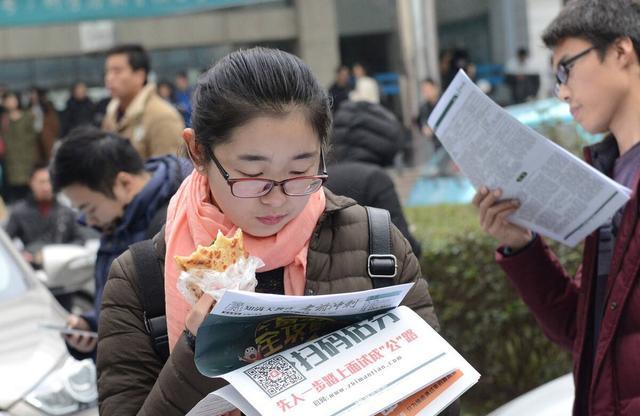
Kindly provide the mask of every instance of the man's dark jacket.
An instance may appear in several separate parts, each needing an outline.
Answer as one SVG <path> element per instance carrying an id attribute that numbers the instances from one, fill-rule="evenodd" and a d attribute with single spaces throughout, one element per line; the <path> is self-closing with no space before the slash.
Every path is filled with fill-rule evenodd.
<path id="1" fill-rule="evenodd" d="M 83 100 L 79 100 L 72 96 L 68 99 L 66 108 L 63 114 L 62 121 L 62 136 L 66 136 L 73 128 L 83 125 L 94 125 L 95 105 L 89 98 Z"/>
<path id="2" fill-rule="evenodd" d="M 334 117 L 333 131 L 331 139 L 334 153 L 337 160 L 353 160 L 370 163 L 384 167 L 393 165 L 395 156 L 404 145 L 405 131 L 403 126 L 392 113 L 380 105 L 362 101 L 357 102 L 345 101 L 341 105 Z"/>
<path id="3" fill-rule="evenodd" d="M 389 211 L 392 221 L 410 243 L 415 256 L 420 258 L 421 252 L 421 245 L 411 234 L 403 214 L 402 208 L 393 182 L 387 173 L 381 167 L 372 164 L 348 161 L 328 166 L 329 179 L 325 185 L 335 194 L 347 196 L 355 200 L 360 205 L 382 208 Z"/>
<path id="4" fill-rule="evenodd" d="M 326 186 L 334 193 L 352 198 L 360 205 L 381 208 L 389 211 L 392 221 L 409 241 L 415 255 L 419 258 L 421 251 L 420 243 L 410 234 L 393 182 L 382 167 L 392 164 L 395 155 L 404 139 L 404 129 L 394 115 L 380 105 L 366 102 L 345 101 L 336 114 L 332 134 L 332 154 L 329 158 L 330 164 L 328 168 L 329 178 Z"/>
<path id="5" fill-rule="evenodd" d="M 33 254 L 38 253 L 46 244 L 59 244 L 72 243 L 82 244 L 84 239 L 80 231 L 80 227 L 76 220 L 76 215 L 71 209 L 60 204 L 54 200 L 47 214 L 43 214 L 39 208 L 38 202 L 31 195 L 12 206 L 10 216 L 5 228 L 8 235 L 12 238 L 19 238 L 25 246 L 25 250 Z"/>
<path id="6" fill-rule="evenodd" d="M 153 175 L 150 180 L 142 190 L 125 209 L 123 217 L 112 233 L 102 235 L 96 261 L 95 274 L 96 294 L 95 298 L 94 311 L 83 315 L 93 330 L 97 330 L 98 315 L 101 307 L 103 290 L 113 261 L 133 244 L 151 237 L 163 226 L 166 218 L 166 209 L 170 199 L 177 190 L 185 177 L 192 171 L 192 164 L 187 160 L 169 155 L 148 160 L 145 164 L 145 169 Z M 73 355 L 78 357 L 77 351 L 72 351 Z"/>

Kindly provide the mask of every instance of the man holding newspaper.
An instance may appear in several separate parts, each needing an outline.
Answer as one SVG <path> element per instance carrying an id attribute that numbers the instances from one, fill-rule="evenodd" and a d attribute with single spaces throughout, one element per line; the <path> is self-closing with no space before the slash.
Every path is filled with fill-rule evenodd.
<path id="1" fill-rule="evenodd" d="M 553 51 L 553 64 L 556 71 L 558 97 L 570 105 L 572 116 L 590 133 L 611 132 L 603 141 L 585 149 L 585 158 L 592 167 L 632 190 L 629 201 L 610 214 L 612 218 L 599 223 L 585 241 L 583 263 L 575 278 L 570 277 L 539 235 L 524 226 L 518 214 L 531 205 L 524 194 L 508 194 L 500 185 L 483 183 L 474 199 L 483 229 L 501 243 L 495 258 L 532 311 L 548 337 L 573 352 L 576 392 L 574 415 L 636 415 L 640 414 L 640 292 L 640 225 L 638 219 L 638 179 L 640 167 L 640 4 L 637 0 L 579 0 L 570 2 L 546 30 L 542 39 Z M 593 173 L 588 173 L 583 180 L 590 181 Z M 565 194 L 566 200 L 574 196 L 570 192 Z M 545 205 L 552 205 L 551 194 Z M 566 178 L 555 178 L 558 184 Z M 608 200 L 598 206 L 603 209 Z"/>

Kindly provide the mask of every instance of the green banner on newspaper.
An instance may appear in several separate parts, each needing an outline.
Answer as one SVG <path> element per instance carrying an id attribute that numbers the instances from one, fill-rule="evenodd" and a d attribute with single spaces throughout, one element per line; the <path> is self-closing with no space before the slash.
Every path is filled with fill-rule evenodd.
<path id="1" fill-rule="evenodd" d="M 191 13 L 203 10 L 256 4 L 270 2 L 275 0 L 1 0 L 0 5 L 0 27 L 15 26 L 22 26 L 63 23 L 92 20 L 138 18 L 159 16 L 183 13 Z"/>

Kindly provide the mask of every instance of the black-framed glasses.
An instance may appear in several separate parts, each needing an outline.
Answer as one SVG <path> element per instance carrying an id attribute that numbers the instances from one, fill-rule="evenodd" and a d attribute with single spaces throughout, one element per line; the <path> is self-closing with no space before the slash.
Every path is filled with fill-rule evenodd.
<path id="1" fill-rule="evenodd" d="M 269 179 L 255 178 L 230 178 L 229 174 L 223 167 L 214 155 L 212 150 L 208 148 L 207 152 L 217 167 L 229 186 L 233 195 L 240 198 L 254 198 L 267 195 L 275 186 L 280 186 L 284 194 L 290 196 L 303 196 L 311 194 L 319 190 L 326 181 L 328 177 L 323 151 L 320 151 L 320 158 L 321 174 L 310 176 L 300 176 L 278 181 Z"/>
<path id="2" fill-rule="evenodd" d="M 559 63 L 556 72 L 556 81 L 555 92 L 557 96 L 561 85 L 566 85 L 570 74 L 570 70 L 577 60 L 586 55 L 597 47 L 592 46 Z"/>

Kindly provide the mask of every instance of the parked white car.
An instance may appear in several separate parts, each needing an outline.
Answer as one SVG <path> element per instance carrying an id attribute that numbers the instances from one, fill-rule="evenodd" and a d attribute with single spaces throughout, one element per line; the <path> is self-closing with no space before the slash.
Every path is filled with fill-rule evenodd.
<path id="1" fill-rule="evenodd" d="M 98 415 L 97 404 L 96 371 L 94 363 L 90 360 L 77 361 L 70 356 L 61 335 L 56 331 L 42 329 L 41 324 L 65 325 L 67 313 L 55 300 L 53 296 L 15 249 L 4 231 L 0 229 L 0 416 L 73 415 L 91 416 Z"/>
<path id="2" fill-rule="evenodd" d="M 573 375 L 570 373 L 553 380 L 534 389 L 503 405 L 489 414 L 489 416 L 571 416 L 572 412 L 575 392 L 574 387 Z"/>

